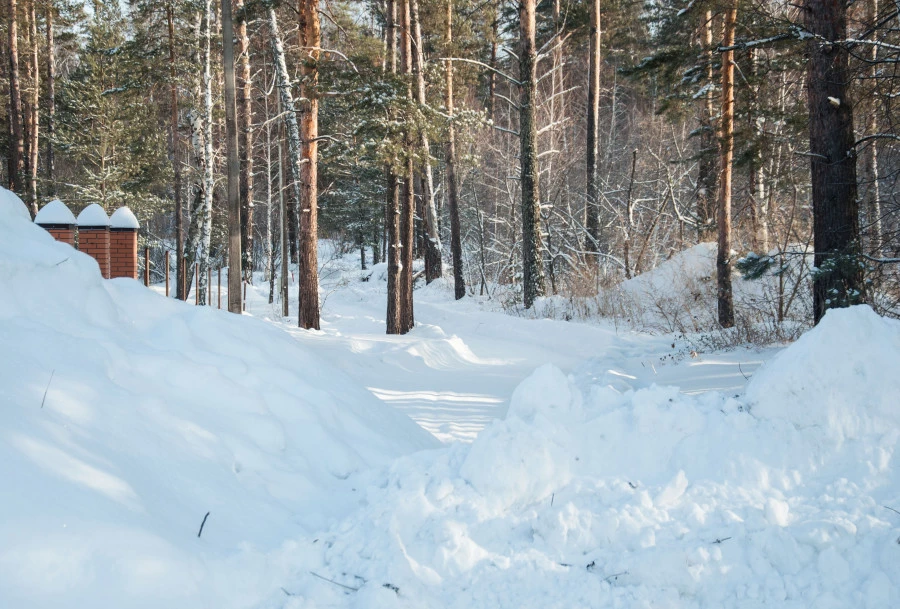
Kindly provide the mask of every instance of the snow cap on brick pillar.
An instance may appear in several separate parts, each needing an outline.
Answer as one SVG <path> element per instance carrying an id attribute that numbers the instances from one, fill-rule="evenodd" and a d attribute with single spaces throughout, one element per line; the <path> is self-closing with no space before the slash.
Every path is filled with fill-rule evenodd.
<path id="1" fill-rule="evenodd" d="M 94 203 L 86 207 L 79 215 L 77 219 L 79 230 L 78 240 L 79 250 L 93 257 L 99 265 L 101 273 L 104 278 L 110 278 L 110 243 L 109 218 L 103 208 L 98 204 Z"/>
<path id="2" fill-rule="evenodd" d="M 138 279 L 138 253 L 137 246 L 139 223 L 135 216 L 128 207 L 119 207 L 110 218 L 110 278 L 123 277 Z"/>
<path id="3" fill-rule="evenodd" d="M 11 212 L 12 214 L 27 220 L 31 222 L 31 216 L 26 205 L 15 193 L 0 186 L 0 208 L 3 208 L 7 213 Z"/>
<path id="4" fill-rule="evenodd" d="M 66 243 L 74 247 L 75 245 L 75 229 L 76 221 L 75 217 L 66 205 L 57 198 L 44 206 L 36 215 L 34 222 L 46 230 L 58 241 Z"/>

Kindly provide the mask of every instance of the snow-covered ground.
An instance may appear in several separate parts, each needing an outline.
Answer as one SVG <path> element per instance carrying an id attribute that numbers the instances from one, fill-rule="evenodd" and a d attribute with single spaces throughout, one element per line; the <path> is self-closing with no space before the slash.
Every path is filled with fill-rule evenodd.
<path id="1" fill-rule="evenodd" d="M 639 335 L 605 324 L 519 319 L 470 299 L 454 303 L 445 283 L 416 290 L 416 329 L 405 337 L 385 337 L 383 267 L 361 273 L 350 258 L 331 257 L 323 247 L 323 329 L 303 332 L 267 302 L 266 285 L 247 291 L 251 318 L 165 300 L 131 280 L 102 281 L 92 260 L 54 241 L 0 201 L 0 333 L 5 353 L 0 384 L 0 607 L 108 608 L 519 607 L 895 607 L 900 602 L 900 483 L 894 457 L 900 434 L 900 323 L 879 318 L 865 306 L 829 313 L 821 325 L 787 348 L 694 354 L 675 337 Z"/>

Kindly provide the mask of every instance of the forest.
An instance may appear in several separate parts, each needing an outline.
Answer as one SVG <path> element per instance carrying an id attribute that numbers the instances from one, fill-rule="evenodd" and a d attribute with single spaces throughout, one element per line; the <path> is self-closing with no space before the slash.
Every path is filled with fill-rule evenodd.
<path id="1" fill-rule="evenodd" d="M 330 239 L 341 252 L 358 251 L 361 268 L 387 263 L 386 332 L 404 334 L 414 327 L 413 288 L 443 277 L 457 298 L 477 294 L 521 315 L 611 316 L 639 325 L 637 306 L 660 308 L 671 332 L 768 325 L 778 339 L 820 320 L 826 309 L 865 302 L 889 316 L 900 307 L 900 211 L 894 111 L 900 91 L 895 73 L 900 57 L 900 13 L 896 5 L 872 0 L 862 2 L 723 0 L 524 0 L 517 1 L 419 0 L 350 1 L 196 0 L 7 0 L 0 9 L 0 63 L 2 183 L 19 194 L 33 214 L 55 197 L 77 210 L 97 202 L 109 212 L 127 204 L 141 220 L 141 248 L 150 247 L 154 281 L 162 280 L 163 259 L 172 256 L 177 298 L 193 284 L 205 303 L 210 268 L 242 268 L 229 276 L 232 311 L 241 311 L 240 282 L 267 282 L 270 302 L 288 304 L 289 278 L 296 269 L 300 327 L 320 327 L 319 239 Z M 614 288 L 699 243 L 714 243 L 716 272 L 697 285 L 662 288 L 656 302 L 630 303 Z M 704 315 L 691 313 L 690 299 L 713 302 Z M 736 291 L 732 282 L 755 282 L 763 288 Z"/>

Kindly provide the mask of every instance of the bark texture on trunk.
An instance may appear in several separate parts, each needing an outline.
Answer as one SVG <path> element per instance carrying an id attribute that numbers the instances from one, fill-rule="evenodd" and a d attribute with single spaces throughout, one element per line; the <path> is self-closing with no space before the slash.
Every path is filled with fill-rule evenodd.
<path id="1" fill-rule="evenodd" d="M 718 145 L 714 123 L 715 112 L 713 83 L 714 79 L 713 54 L 713 11 L 706 11 L 702 43 L 706 62 L 707 88 L 700 100 L 700 152 L 698 162 L 697 194 L 696 207 L 698 238 L 700 242 L 712 241 L 716 232 L 716 207 L 719 171 L 717 167 Z"/>
<path id="2" fill-rule="evenodd" d="M 590 45 L 587 120 L 586 181 L 587 229 L 587 237 L 584 249 L 589 252 L 598 252 L 600 233 L 599 206 L 596 171 L 597 167 L 597 137 L 599 117 L 600 61 L 600 0 L 592 0 L 590 18 Z M 597 261 L 595 256 L 589 261 L 596 265 Z"/>
<path id="3" fill-rule="evenodd" d="M 401 188 L 400 231 L 400 272 L 399 276 L 400 306 L 400 318 L 399 333 L 404 334 L 410 331 L 414 325 L 413 294 L 413 271 L 415 227 L 414 165 L 412 158 L 416 143 L 412 133 L 407 131 L 405 142 L 407 159 L 405 165 Z M 413 68 L 411 13 L 410 0 L 401 0 L 400 40 L 402 71 L 408 80 L 408 98 L 414 99 L 411 81 Z"/>
<path id="4" fill-rule="evenodd" d="M 235 27 L 236 38 L 238 43 L 237 106 L 239 141 L 240 184 L 239 191 L 241 210 L 241 243 L 243 280 L 252 283 L 254 230 L 253 173 L 252 102 L 249 50 L 249 38 L 247 32 L 246 10 L 244 0 L 234 0 L 237 20 Z"/>
<path id="5" fill-rule="evenodd" d="M 716 266 L 717 272 L 717 303 L 719 324 L 725 329 L 734 326 L 734 315 L 731 273 L 731 215 L 732 167 L 734 143 L 734 51 L 727 51 L 722 54 L 721 92 L 722 96 L 720 140 L 721 145 L 720 185 L 717 209 L 717 220 L 718 236 Z M 735 25 L 737 14 L 737 0 L 732 0 L 732 4 L 725 13 L 723 46 L 733 46 Z"/>
<path id="6" fill-rule="evenodd" d="M 864 281 L 859 259 L 859 235 L 855 141 L 854 137 L 852 103 L 848 97 L 850 76 L 847 48 L 831 42 L 846 39 L 847 27 L 846 5 L 840 0 L 806 0 L 804 4 L 806 27 L 815 37 L 808 40 L 808 63 L 807 86 L 810 121 L 809 128 L 815 252 L 814 265 L 818 270 L 814 276 L 814 319 L 817 324 L 829 308 L 842 307 L 865 301 Z"/>
<path id="7" fill-rule="evenodd" d="M 300 0 L 300 34 L 303 47 L 302 51 L 300 96 L 303 97 L 300 128 L 300 170 L 299 174 L 300 228 L 298 253 L 299 265 L 299 305 L 298 322 L 300 327 L 310 329 L 320 329 L 320 313 L 318 295 L 317 226 L 317 164 L 318 142 L 318 65 L 321 32 L 318 11 L 318 0 Z"/>
<path id="8" fill-rule="evenodd" d="M 401 290 L 400 283 L 401 261 L 400 206 L 400 194 L 399 181 L 392 168 L 388 166 L 385 171 L 386 181 L 385 221 L 386 245 L 385 252 L 388 268 L 387 287 L 386 334 L 401 334 Z M 386 62 L 392 74 L 396 74 L 397 70 L 396 20 L 397 14 L 396 0 L 387 0 L 386 11 L 386 49 L 388 57 Z"/>
<path id="9" fill-rule="evenodd" d="M 53 141 L 55 125 L 55 107 L 56 101 L 55 96 L 56 66 L 54 21 L 55 17 L 53 3 L 48 1 L 45 14 L 46 26 L 47 56 L 47 101 L 46 138 L 45 169 L 49 193 L 51 196 L 56 194 L 56 190 L 54 174 L 54 154 Z"/>
<path id="10" fill-rule="evenodd" d="M 25 120 L 25 142 L 26 202 L 34 218 L 38 210 L 37 182 L 39 151 L 39 99 L 40 87 L 37 24 L 35 5 L 35 0 L 29 0 L 25 6 L 26 28 L 26 78 L 27 86 L 24 106 Z"/>
<path id="11" fill-rule="evenodd" d="M 240 160 L 239 162 L 236 110 L 236 95 L 234 55 L 234 30 L 233 26 L 231 0 L 222 0 L 221 6 L 222 16 L 223 58 L 224 67 L 225 133 L 227 179 L 228 239 L 229 266 L 228 281 L 228 311 L 239 314 L 243 312 L 242 282 L 242 274 L 239 270 L 243 259 L 241 245 Z"/>
<path id="12" fill-rule="evenodd" d="M 11 173 L 10 180 L 12 189 L 21 194 L 23 190 L 24 166 L 25 159 L 23 125 L 21 86 L 18 51 L 18 31 L 17 0 L 8 0 L 8 43 L 10 66 L 9 78 L 10 104 L 9 117 L 12 140 L 10 147 L 10 165 Z"/>
<path id="13" fill-rule="evenodd" d="M 426 284 L 442 276 L 442 249 L 434 197 L 434 188 L 430 154 L 430 146 L 428 136 L 423 130 L 420 137 L 423 156 L 422 169 L 422 206 L 424 210 L 423 216 L 425 239 L 425 248 L 424 255 Z M 419 104 L 424 107 L 426 103 L 424 55 L 420 22 L 418 0 L 411 0 L 411 14 L 414 38 L 414 61 L 416 96 Z"/>
<path id="14" fill-rule="evenodd" d="M 173 167 L 174 181 L 173 185 L 174 195 L 176 242 L 176 250 L 179 254 L 176 261 L 176 298 L 185 300 L 187 295 L 183 293 L 183 280 L 185 271 L 183 256 L 179 253 L 184 251 L 184 216 L 182 192 L 182 179 L 181 164 L 178 157 L 179 141 L 179 114 L 178 87 L 176 79 L 176 59 L 174 17 L 174 5 L 170 2 L 166 7 L 169 51 L 170 103 L 170 117 L 169 157 Z"/>
<path id="15" fill-rule="evenodd" d="M 523 300 L 526 310 L 532 306 L 535 299 L 544 294 L 544 278 L 541 252 L 542 242 L 540 227 L 540 208 L 538 178 L 536 113 L 536 29 L 535 0 L 519 0 L 520 31 L 520 137 L 520 171 L 523 231 Z"/>
<path id="16" fill-rule="evenodd" d="M 446 112 L 450 118 L 447 140 L 445 147 L 445 156 L 449 220 L 450 219 L 451 250 L 454 278 L 454 295 L 457 300 L 463 298 L 466 292 L 462 261 L 459 206 L 458 199 L 458 184 L 456 172 L 455 130 L 453 122 L 454 106 L 453 86 L 454 82 L 452 61 L 446 60 L 445 65 L 445 76 L 446 80 L 445 95 Z M 451 57 L 452 35 L 453 4 L 452 0 L 447 0 L 445 39 L 447 50 L 446 55 Z M 493 99 L 493 91 L 490 98 Z"/>

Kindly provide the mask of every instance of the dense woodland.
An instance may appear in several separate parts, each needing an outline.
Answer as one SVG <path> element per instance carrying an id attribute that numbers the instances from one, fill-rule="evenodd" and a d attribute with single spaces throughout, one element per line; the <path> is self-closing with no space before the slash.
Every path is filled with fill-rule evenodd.
<path id="1" fill-rule="evenodd" d="M 76 211 L 96 201 L 109 211 L 128 204 L 142 221 L 142 239 L 159 256 L 176 251 L 179 296 L 196 268 L 203 302 L 208 268 L 242 265 L 244 281 L 269 281 L 272 301 L 282 301 L 291 263 L 299 275 L 301 327 L 319 327 L 317 240 L 326 237 L 359 254 L 361 267 L 387 262 L 387 332 L 406 333 L 414 324 L 414 286 L 446 276 L 457 296 L 484 295 L 518 310 L 532 309 L 542 296 L 556 295 L 595 314 L 622 314 L 602 293 L 699 242 L 717 241 L 716 275 L 710 278 L 720 328 L 770 320 L 819 321 L 826 308 L 870 301 L 882 312 L 897 312 L 900 214 L 898 139 L 894 111 L 900 91 L 900 12 L 895 4 L 869 0 L 852 3 L 806 0 L 801 3 L 734 0 L 544 0 L 497 1 L 449 0 L 324 1 L 100 0 L 5 0 L 0 8 L 0 91 L 3 95 L 0 178 L 35 211 L 57 196 Z M 741 275 L 776 285 L 775 294 L 753 306 L 732 299 L 732 279 Z"/>

